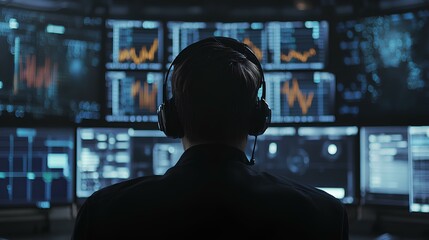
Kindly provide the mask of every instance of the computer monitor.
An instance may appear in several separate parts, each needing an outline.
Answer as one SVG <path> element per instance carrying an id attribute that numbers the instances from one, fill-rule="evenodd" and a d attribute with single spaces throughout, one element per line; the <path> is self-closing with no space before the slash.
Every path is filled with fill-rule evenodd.
<path id="1" fill-rule="evenodd" d="M 256 161 L 255 165 L 258 169 L 294 180 L 300 183 L 311 185 L 325 191 L 330 194 L 339 199 L 346 204 L 352 204 L 356 203 L 356 162 L 358 150 L 357 148 L 358 128 L 354 126 L 347 126 L 341 127 L 338 126 L 334 127 L 301 127 L 297 129 L 290 127 L 271 127 L 262 135 L 258 137 Z"/>
<path id="2" fill-rule="evenodd" d="M 303 122 L 335 122 L 335 75 L 327 72 L 265 72 L 266 90 L 266 99 L 272 111 L 272 123 L 278 123 Z"/>
<path id="3" fill-rule="evenodd" d="M 39 121 L 43 122 L 50 121 L 55 122 L 62 121 L 79 123 L 86 119 L 100 119 L 100 72 L 100 60 L 102 19 L 71 15 L 25 10 L 15 8 L 1 7 L 0 12 L 0 65 L 0 117 L 3 121 L 15 122 L 17 120 Z"/>
<path id="4" fill-rule="evenodd" d="M 154 70 L 161 70 L 163 61 L 163 48 L 164 44 L 163 39 L 163 27 L 161 21 L 128 20 L 120 19 L 106 19 L 106 26 L 107 35 L 106 42 L 106 68 L 110 70 L 141 70 L 145 69 Z"/>
<path id="5" fill-rule="evenodd" d="M 54 205 L 60 205 L 71 204 L 74 196 L 74 159 L 75 154 L 74 141 L 75 134 L 73 128 L 0 128 L 0 208 L 7 207 L 28 207 L 49 208 Z"/>
<path id="6" fill-rule="evenodd" d="M 214 36 L 220 36 L 220 31 L 219 33 L 216 26 L 220 23 L 212 22 L 195 22 L 173 21 L 168 21 L 167 24 L 167 37 L 166 41 L 167 61 L 168 66 L 183 49 L 189 45 L 203 39 Z"/>
<path id="7" fill-rule="evenodd" d="M 323 69 L 327 66 L 328 48 L 329 22 L 325 21 L 296 21 L 290 22 L 272 21 L 266 23 L 265 27 L 267 50 L 267 56 L 263 62 L 263 67 L 267 70 L 281 70 L 304 69 Z"/>
<path id="8" fill-rule="evenodd" d="M 410 202 L 409 204 L 411 212 L 429 213 L 429 126 L 409 126 L 410 166 L 411 173 L 410 196 Z"/>
<path id="9" fill-rule="evenodd" d="M 162 73 L 158 72 L 128 71 L 108 71 L 106 74 L 106 114 L 105 119 L 109 122 L 158 122 L 157 109 L 162 102 L 162 86 L 164 77 Z"/>
<path id="10" fill-rule="evenodd" d="M 266 70 L 322 69 L 326 67 L 328 40 L 328 31 L 329 25 L 327 21 L 297 21 L 293 22 L 167 22 L 168 34 L 167 45 L 168 57 L 167 61 L 171 63 L 181 50 L 190 44 L 207 37 L 218 36 L 230 37 L 247 44 L 261 63 L 262 67 Z"/>
<path id="11" fill-rule="evenodd" d="M 265 24 L 262 22 L 219 22 L 215 24 L 216 30 L 215 34 L 218 36 L 229 37 L 233 38 L 246 44 L 253 52 L 262 65 L 265 61 L 266 63 L 267 54 L 266 50 L 268 45 L 268 41 L 265 32 Z"/>
<path id="12" fill-rule="evenodd" d="M 143 176 L 158 175 L 162 175 L 177 162 L 183 152 L 183 147 L 180 140 L 167 138 L 160 130 L 139 130 L 127 128 L 77 128 L 77 162 L 76 195 L 79 204 L 96 191 L 104 187 L 130 179 Z"/>
<path id="13" fill-rule="evenodd" d="M 361 127 L 360 135 L 361 179 L 361 200 L 364 205 L 408 206 L 409 196 L 409 142 L 407 126 L 376 126 L 368 127 Z"/>
<path id="14" fill-rule="evenodd" d="M 363 18 L 339 22 L 336 27 L 337 45 L 338 51 L 333 63 L 336 67 L 338 107 L 338 119 L 346 121 L 350 120 L 369 125 L 378 124 L 400 125 L 413 124 L 422 124 L 429 116 L 429 109 L 424 103 L 429 102 L 429 57 L 429 10 L 411 12 Z"/>

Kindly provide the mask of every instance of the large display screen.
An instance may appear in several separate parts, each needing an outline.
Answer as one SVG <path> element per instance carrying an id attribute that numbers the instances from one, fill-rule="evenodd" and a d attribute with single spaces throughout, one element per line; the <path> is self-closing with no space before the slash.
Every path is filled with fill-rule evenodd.
<path id="1" fill-rule="evenodd" d="M 0 8 L 0 72 L 0 118 L 13 120 L 24 118 L 34 120 L 43 120 L 53 118 L 80 123 L 84 119 L 100 119 L 100 98 L 101 94 L 100 87 L 100 62 L 102 19 L 77 16 L 66 16 L 59 14 L 30 11 L 8 8 Z"/>
<path id="2" fill-rule="evenodd" d="M 372 124 L 374 122 L 393 125 L 398 124 L 407 124 L 420 123 L 429 117 L 429 109 L 425 103 L 429 102 L 429 40 L 429 10 L 365 18 L 341 22 L 336 27 L 336 34 L 338 38 L 338 53 L 334 64 L 337 68 L 338 118 Z"/>
<path id="3" fill-rule="evenodd" d="M 54 205 L 71 204 L 74 197 L 74 158 L 75 154 L 74 141 L 74 128 L 0 128 L 0 207 L 21 206 L 33 206 L 41 208 L 48 208 Z"/>

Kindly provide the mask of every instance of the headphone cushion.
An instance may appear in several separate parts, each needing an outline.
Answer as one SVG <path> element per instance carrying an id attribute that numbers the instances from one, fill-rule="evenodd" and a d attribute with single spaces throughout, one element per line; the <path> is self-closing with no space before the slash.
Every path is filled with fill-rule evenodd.
<path id="1" fill-rule="evenodd" d="M 263 98 L 262 100 L 258 100 L 254 110 L 253 111 L 251 115 L 249 131 L 249 135 L 257 136 L 263 134 L 268 127 L 271 122 L 271 110 L 268 105 L 266 101 Z"/>
<path id="2" fill-rule="evenodd" d="M 183 127 L 179 120 L 178 114 L 173 97 L 166 102 L 161 105 L 158 110 L 158 126 L 160 130 L 164 132 L 166 136 L 173 138 L 181 138 L 184 136 L 184 132 Z"/>

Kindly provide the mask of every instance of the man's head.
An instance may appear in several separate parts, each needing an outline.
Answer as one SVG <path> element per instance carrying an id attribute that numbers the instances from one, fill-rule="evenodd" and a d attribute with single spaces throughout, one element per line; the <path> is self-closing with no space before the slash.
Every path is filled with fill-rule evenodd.
<path id="1" fill-rule="evenodd" d="M 266 109 L 260 110 L 262 101 L 258 100 L 257 93 L 263 81 L 263 74 L 259 62 L 247 46 L 231 38 L 215 37 L 202 40 L 189 46 L 182 51 L 173 62 L 174 69 L 172 75 L 172 90 L 173 98 L 168 103 L 169 111 L 178 112 L 175 120 L 183 132 L 184 136 L 189 142 L 196 143 L 218 142 L 235 145 L 245 142 L 248 134 L 259 135 L 253 134 L 256 123 L 264 130 L 269 108 L 263 103 Z"/>

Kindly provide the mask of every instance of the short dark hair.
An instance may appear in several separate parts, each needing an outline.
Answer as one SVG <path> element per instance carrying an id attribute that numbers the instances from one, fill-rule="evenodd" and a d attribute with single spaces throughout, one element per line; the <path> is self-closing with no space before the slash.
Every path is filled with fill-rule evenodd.
<path id="1" fill-rule="evenodd" d="M 252 111 L 255 107 L 259 87 L 262 81 L 261 71 L 257 65 L 251 61 L 240 51 L 221 42 L 215 41 L 210 41 L 194 49 L 179 62 L 175 64 L 172 76 L 172 84 L 173 94 L 178 113 L 179 119 L 183 127 L 185 135 L 190 141 L 217 142 L 229 142 L 236 143 L 242 141 L 247 135 L 249 131 L 249 123 Z"/>

